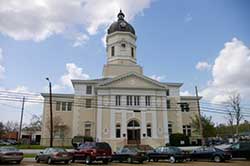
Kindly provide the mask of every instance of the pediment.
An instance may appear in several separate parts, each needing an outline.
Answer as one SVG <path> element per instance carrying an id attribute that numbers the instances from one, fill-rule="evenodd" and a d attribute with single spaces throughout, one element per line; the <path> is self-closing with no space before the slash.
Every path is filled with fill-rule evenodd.
<path id="1" fill-rule="evenodd" d="M 113 79 L 103 83 L 99 85 L 99 87 L 114 88 L 130 88 L 147 89 L 165 89 L 165 87 L 158 82 L 154 80 L 143 75 L 142 75 L 135 73 L 129 73 L 127 74 L 113 78 Z"/>

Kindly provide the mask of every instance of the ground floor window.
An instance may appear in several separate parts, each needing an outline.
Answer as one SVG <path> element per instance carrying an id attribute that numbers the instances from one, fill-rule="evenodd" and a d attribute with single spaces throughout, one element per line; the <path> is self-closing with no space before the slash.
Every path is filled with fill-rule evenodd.
<path id="1" fill-rule="evenodd" d="M 151 137 L 152 136 L 151 125 L 152 124 L 147 124 L 147 137 Z"/>
<path id="2" fill-rule="evenodd" d="M 84 127 L 85 125 L 85 128 L 84 135 L 87 136 L 91 136 L 91 123 L 87 122 L 88 123 L 85 123 Z"/>
<path id="3" fill-rule="evenodd" d="M 168 125 L 168 132 L 170 136 L 173 132 L 172 129 L 172 124 L 170 122 Z"/>
<path id="4" fill-rule="evenodd" d="M 191 136 L 191 126 L 189 125 L 183 125 L 183 134 L 187 136 Z"/>
<path id="5" fill-rule="evenodd" d="M 117 124 L 116 127 L 116 138 L 120 138 L 121 136 L 121 128 L 120 124 Z"/>

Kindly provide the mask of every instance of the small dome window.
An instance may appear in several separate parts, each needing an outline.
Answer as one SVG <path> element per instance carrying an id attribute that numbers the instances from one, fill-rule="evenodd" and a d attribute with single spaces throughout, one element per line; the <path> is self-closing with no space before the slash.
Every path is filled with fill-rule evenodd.
<path id="1" fill-rule="evenodd" d="M 125 42 L 124 44 L 123 42 L 121 45 L 122 48 L 125 48 L 126 46 Z"/>

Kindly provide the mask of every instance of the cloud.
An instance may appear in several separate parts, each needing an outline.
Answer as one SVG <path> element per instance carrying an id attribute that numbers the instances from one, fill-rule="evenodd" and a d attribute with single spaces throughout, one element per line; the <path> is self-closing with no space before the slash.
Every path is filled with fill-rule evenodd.
<path id="1" fill-rule="evenodd" d="M 61 76 L 60 79 L 57 84 L 52 85 L 52 91 L 57 93 L 68 92 L 70 91 L 71 92 L 73 88 L 71 81 L 73 79 L 80 79 L 85 80 L 90 79 L 90 76 L 87 74 L 83 72 L 83 69 L 77 66 L 73 63 L 67 63 L 66 66 L 66 73 Z M 48 92 L 48 86 L 46 86 L 43 88 L 45 92 Z"/>
<path id="2" fill-rule="evenodd" d="M 55 34 L 62 34 L 71 29 L 79 29 L 86 31 L 89 35 L 93 35 L 97 33 L 99 29 L 104 28 L 109 24 L 116 19 L 117 12 L 121 9 L 125 12 L 127 21 L 130 21 L 137 15 L 143 12 L 144 8 L 149 8 L 151 3 L 154 0 L 136 0 L 138 1 L 130 0 L 52 0 L 0 0 L 0 32 L 16 40 L 25 40 L 42 41 Z"/>
<path id="3" fill-rule="evenodd" d="M 85 34 L 77 34 L 76 37 L 74 44 L 73 42 L 73 47 L 77 47 L 81 46 L 89 40 L 89 36 Z"/>
<path id="4" fill-rule="evenodd" d="M 209 70 L 211 69 L 211 65 L 207 62 L 198 62 L 196 65 L 196 69 L 200 71 Z"/>
<path id="5" fill-rule="evenodd" d="M 190 92 L 186 90 L 187 91 L 181 91 L 180 94 L 182 96 L 192 96 L 194 95 L 190 93 Z"/>
<path id="6" fill-rule="evenodd" d="M 191 22 L 193 19 L 193 18 L 190 13 L 186 15 L 184 20 L 187 24 L 187 22 Z"/>
<path id="7" fill-rule="evenodd" d="M 161 76 L 154 75 L 150 76 L 150 78 L 158 81 L 163 81 L 165 78 L 165 76 Z"/>
<path id="8" fill-rule="evenodd" d="M 248 100 L 250 99 L 250 48 L 246 46 L 243 42 L 236 38 L 233 38 L 231 42 L 226 42 L 223 49 L 220 52 L 218 56 L 215 60 L 215 62 L 212 68 L 212 73 L 213 79 L 208 82 L 210 82 L 206 88 L 202 90 L 201 95 L 206 99 L 210 100 L 214 102 L 223 102 L 227 100 L 229 94 L 236 91 L 240 93 L 243 99 Z"/>
<path id="9" fill-rule="evenodd" d="M 3 55 L 3 51 L 0 47 L 0 80 L 4 78 L 4 74 L 5 70 L 4 66 L 2 65 Z"/>

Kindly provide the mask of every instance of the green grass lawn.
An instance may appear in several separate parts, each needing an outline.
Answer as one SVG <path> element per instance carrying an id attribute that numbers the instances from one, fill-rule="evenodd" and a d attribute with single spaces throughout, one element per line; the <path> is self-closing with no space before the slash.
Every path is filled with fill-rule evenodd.
<path id="1" fill-rule="evenodd" d="M 35 145 L 26 145 L 20 144 L 22 145 L 15 145 L 16 148 L 21 149 L 43 149 L 47 148 L 47 146 Z M 66 146 L 62 148 L 71 149 L 74 147 L 70 146 Z"/>
<path id="2" fill-rule="evenodd" d="M 35 158 L 36 154 L 24 154 L 24 158 Z"/>

